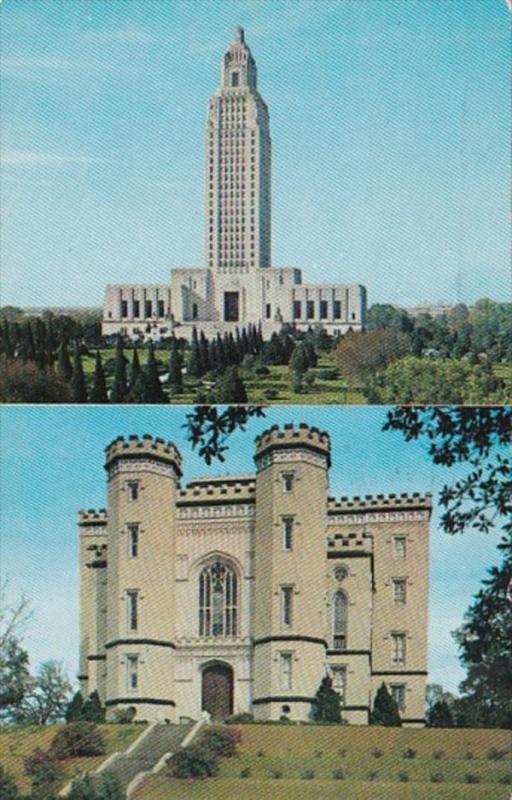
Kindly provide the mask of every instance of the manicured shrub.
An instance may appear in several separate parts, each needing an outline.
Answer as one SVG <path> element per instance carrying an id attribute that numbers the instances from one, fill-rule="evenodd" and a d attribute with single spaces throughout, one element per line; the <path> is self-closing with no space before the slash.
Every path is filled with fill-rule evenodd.
<path id="1" fill-rule="evenodd" d="M 368 781 L 372 782 L 373 781 L 377 780 L 379 773 L 378 771 L 371 771 L 368 775 Z"/>
<path id="2" fill-rule="evenodd" d="M 512 775 L 504 775 L 498 779 L 498 783 L 501 785 L 512 785 Z"/>
<path id="3" fill-rule="evenodd" d="M 382 683 L 376 694 L 370 720 L 371 724 L 386 726 L 401 726 L 401 720 L 397 704 L 390 694 L 385 684 L 386 683 Z"/>
<path id="4" fill-rule="evenodd" d="M 507 754 L 508 750 L 500 750 L 494 747 L 488 751 L 487 756 L 487 760 L 500 760 L 504 758 Z"/>
<path id="5" fill-rule="evenodd" d="M 105 722 L 105 710 L 101 703 L 98 692 L 95 691 L 90 694 L 88 698 L 84 703 L 81 712 L 81 719 L 86 721 L 100 723 Z"/>
<path id="6" fill-rule="evenodd" d="M 337 369 L 322 369 L 324 370 L 319 370 L 318 375 L 318 379 L 325 380 L 329 381 L 338 379 L 339 373 Z"/>
<path id="7" fill-rule="evenodd" d="M 403 757 L 407 759 L 411 759 L 415 758 L 417 753 L 414 749 L 409 747 L 404 751 L 403 756 Z"/>
<path id="8" fill-rule="evenodd" d="M 434 772 L 436 773 L 432 773 L 430 779 L 432 783 L 440 783 L 444 782 L 444 776 L 442 772 Z"/>
<path id="9" fill-rule="evenodd" d="M 438 750 L 433 753 L 433 757 L 435 760 L 439 760 L 443 758 L 445 753 L 444 752 L 443 750 Z"/>
<path id="10" fill-rule="evenodd" d="M 267 366 L 263 365 L 261 366 L 257 366 L 254 370 L 255 374 L 259 376 L 267 376 L 270 374 L 270 370 Z"/>
<path id="11" fill-rule="evenodd" d="M 70 757 L 83 756 L 93 756 L 105 754 L 106 746 L 101 733 L 94 722 L 78 721 L 67 725 L 57 733 L 51 743 L 49 754 L 53 759 L 62 760 Z"/>
<path id="12" fill-rule="evenodd" d="M 376 748 L 372 751 L 372 755 L 376 758 L 380 758 L 383 756 L 383 752 L 380 748 Z"/>
<path id="13" fill-rule="evenodd" d="M 301 778 L 304 779 L 309 780 L 314 779 L 315 775 L 315 771 L 313 769 L 310 769 L 306 770 L 302 773 Z"/>
<path id="14" fill-rule="evenodd" d="M 279 394 L 278 390 L 272 387 L 268 388 L 264 390 L 264 395 L 265 399 L 270 400 L 274 400 L 278 398 Z"/>
<path id="15" fill-rule="evenodd" d="M 314 752 L 314 757 L 317 758 L 317 759 L 322 757 L 323 756 L 323 752 L 322 750 L 318 750 Z"/>
<path id="16" fill-rule="evenodd" d="M 409 780 L 409 776 L 407 772 L 403 771 L 402 771 L 398 773 L 398 778 L 399 782 L 408 782 Z"/>
<path id="17" fill-rule="evenodd" d="M 50 755 L 44 752 L 41 748 L 37 747 L 29 756 L 24 759 L 24 768 L 25 774 L 31 778 L 32 789 L 43 793 L 50 791 L 60 776 L 60 770 Z"/>
<path id="18" fill-rule="evenodd" d="M 194 745 L 177 750 L 167 762 L 169 767 L 171 776 L 177 778 L 204 778 L 216 776 L 218 770 L 217 759 L 212 751 L 198 745 Z"/>
<path id="19" fill-rule="evenodd" d="M 83 777 L 80 777 L 74 780 L 73 780 L 68 798 L 68 800 L 103 800 L 103 795 L 100 795 L 92 781 L 91 777 L 88 774 Z"/>
<path id="20" fill-rule="evenodd" d="M 0 797 L 3 800 L 17 800 L 19 793 L 17 785 L 11 775 L 5 771 L 2 765 L 0 763 Z"/>
<path id="21" fill-rule="evenodd" d="M 217 727 L 207 731 L 201 738 L 200 742 L 200 746 L 210 752 L 216 757 L 231 757 L 235 755 L 237 746 L 240 742 L 242 737 L 240 732 L 236 730 Z"/>
<path id="22" fill-rule="evenodd" d="M 264 758 L 266 754 L 265 753 L 263 750 L 260 750 L 256 753 L 257 757 Z"/>
<path id="23" fill-rule="evenodd" d="M 246 712 L 241 712 L 243 713 L 236 714 L 226 718 L 225 723 L 228 724 L 248 724 L 254 722 L 254 717 L 252 713 Z"/>
<path id="24" fill-rule="evenodd" d="M 342 749 L 338 751 L 338 755 L 343 758 L 344 757 L 346 756 L 347 752 L 347 750 L 346 749 Z"/>
<path id="25" fill-rule="evenodd" d="M 278 779 L 282 778 L 282 770 L 280 769 L 275 769 L 271 771 L 271 774 L 274 779 Z"/>
<path id="26" fill-rule="evenodd" d="M 473 753 L 471 751 L 467 751 L 465 754 L 464 758 L 467 760 L 472 760 L 474 757 Z"/>
<path id="27" fill-rule="evenodd" d="M 250 777 L 251 773 L 251 772 L 250 768 L 246 767 L 240 771 L 240 778 L 241 778 L 245 779 Z"/>
<path id="28" fill-rule="evenodd" d="M 109 721 L 115 724 L 130 724 L 133 722 L 136 715 L 136 709 L 132 707 L 128 708 L 116 709 L 109 718 Z"/>
<path id="29" fill-rule="evenodd" d="M 480 783 L 481 779 L 480 775 L 476 773 L 467 773 L 464 777 L 465 784 L 466 783 L 471 784 L 475 784 Z"/>
<path id="30" fill-rule="evenodd" d="M 336 780 L 345 780 L 346 776 L 346 774 L 344 770 L 340 768 L 336 769 L 333 773 L 333 779 Z"/>

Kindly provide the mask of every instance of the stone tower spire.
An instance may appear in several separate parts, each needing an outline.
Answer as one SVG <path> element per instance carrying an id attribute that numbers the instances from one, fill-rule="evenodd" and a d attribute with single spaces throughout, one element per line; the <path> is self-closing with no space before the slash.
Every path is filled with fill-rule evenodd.
<path id="1" fill-rule="evenodd" d="M 257 89 L 257 70 L 255 61 L 246 42 L 243 27 L 235 30 L 234 39 L 224 57 L 222 65 L 221 86 L 209 102 L 206 151 L 206 261 L 209 268 L 223 275 L 253 273 L 260 268 L 270 266 L 270 181 L 271 145 L 268 110 Z"/>

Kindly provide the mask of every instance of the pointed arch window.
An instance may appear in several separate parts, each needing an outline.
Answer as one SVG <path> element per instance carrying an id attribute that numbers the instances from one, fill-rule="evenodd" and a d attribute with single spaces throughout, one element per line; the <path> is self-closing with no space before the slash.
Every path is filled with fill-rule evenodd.
<path id="1" fill-rule="evenodd" d="M 219 559 L 212 562 L 203 568 L 199 577 L 199 636 L 210 637 L 236 636 L 238 623 L 238 582 L 236 573 L 232 566 Z"/>
<path id="2" fill-rule="evenodd" d="M 347 645 L 347 632 L 348 610 L 348 600 L 346 594 L 342 591 L 337 591 L 334 596 L 333 609 L 333 646 L 335 650 L 345 650 Z"/>

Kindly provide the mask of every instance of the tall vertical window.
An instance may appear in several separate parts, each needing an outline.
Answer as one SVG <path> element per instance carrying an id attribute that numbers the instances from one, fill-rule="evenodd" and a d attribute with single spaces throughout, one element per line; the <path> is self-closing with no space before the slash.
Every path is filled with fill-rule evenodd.
<path id="1" fill-rule="evenodd" d="M 328 302 L 324 300 L 320 300 L 320 318 L 323 319 L 327 319 L 328 315 Z"/>
<path id="2" fill-rule="evenodd" d="M 301 315 L 301 301 L 294 301 L 293 304 L 293 315 L 294 319 L 300 319 Z"/>
<path id="3" fill-rule="evenodd" d="M 346 594 L 342 591 L 337 591 L 334 596 L 333 607 L 333 646 L 335 650 L 345 650 L 347 645 L 348 600 Z"/>
<path id="4" fill-rule="evenodd" d="M 280 591 L 281 605 L 281 624 L 288 627 L 292 625 L 293 607 L 293 586 L 282 586 Z"/>
<path id="5" fill-rule="evenodd" d="M 335 300 L 333 304 L 333 315 L 334 319 L 340 319 L 341 317 L 341 303 L 339 300 Z"/>
<path id="6" fill-rule="evenodd" d="M 282 484 L 283 492 L 288 493 L 292 492 L 294 487 L 294 483 L 295 475 L 294 473 L 282 473 Z"/>
<path id="7" fill-rule="evenodd" d="M 336 691 L 340 698 L 340 702 L 342 706 L 346 704 L 346 677 L 347 671 L 345 666 L 340 666 L 336 665 L 336 666 L 331 667 L 332 684 L 332 688 Z"/>
<path id="8" fill-rule="evenodd" d="M 126 317 L 128 316 L 128 304 L 126 300 L 122 300 L 121 303 L 121 317 L 125 318 Z"/>
<path id="9" fill-rule="evenodd" d="M 280 653 L 280 686 L 281 690 L 286 691 L 293 689 L 293 677 L 292 673 L 293 667 L 293 653 Z"/>
<path id="10" fill-rule="evenodd" d="M 282 546 L 283 550 L 287 551 L 291 551 L 293 548 L 293 536 L 294 520 L 292 516 L 287 516 L 282 518 Z"/>
<path id="11" fill-rule="evenodd" d="M 306 305 L 307 318 L 309 319 L 313 319 L 314 317 L 314 301 L 307 300 Z"/>
<path id="12" fill-rule="evenodd" d="M 127 672 L 127 687 L 129 691 L 134 691 L 138 689 L 138 680 L 139 656 L 136 654 L 130 654 L 126 656 Z"/>
<path id="13" fill-rule="evenodd" d="M 129 590 L 126 592 L 127 602 L 127 618 L 128 630 L 132 631 L 136 631 L 138 627 L 138 590 Z"/>
<path id="14" fill-rule="evenodd" d="M 134 501 L 138 500 L 139 496 L 139 481 L 128 481 L 126 485 L 127 490 L 128 494 L 128 501 Z"/>
<path id="15" fill-rule="evenodd" d="M 406 699 L 406 684 L 395 684 L 390 686 L 391 691 L 391 695 L 393 699 L 397 705 L 399 711 L 403 713 L 405 711 Z"/>
<path id="16" fill-rule="evenodd" d="M 200 574 L 199 579 L 199 632 L 201 636 L 233 636 L 237 635 L 238 615 L 238 600 L 237 577 L 233 568 L 220 560 L 216 560 L 205 567 Z"/>
<path id="17" fill-rule="evenodd" d="M 405 633 L 391 633 L 392 653 L 392 664 L 402 666 L 406 664 L 406 637 Z"/>
<path id="18" fill-rule="evenodd" d="M 406 579 L 399 578 L 401 579 L 392 579 L 393 593 L 393 600 L 396 605 L 404 605 L 406 602 L 406 591 L 407 583 Z"/>
<path id="19" fill-rule="evenodd" d="M 128 525 L 128 540 L 129 556 L 132 558 L 136 558 L 139 553 L 139 526 L 135 524 Z"/>
<path id="20" fill-rule="evenodd" d="M 398 559 L 402 559 L 406 558 L 407 552 L 407 537 L 404 535 L 394 535 L 393 538 L 393 549 L 394 557 Z"/>

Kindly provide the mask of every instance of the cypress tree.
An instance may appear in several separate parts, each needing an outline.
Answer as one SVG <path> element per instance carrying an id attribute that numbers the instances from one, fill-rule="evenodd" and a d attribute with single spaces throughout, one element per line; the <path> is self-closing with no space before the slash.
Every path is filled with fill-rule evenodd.
<path id="1" fill-rule="evenodd" d="M 244 356 L 242 342 L 240 332 L 238 326 L 235 331 L 235 338 L 236 358 L 236 362 L 238 365 L 242 361 Z"/>
<path id="2" fill-rule="evenodd" d="M 228 339 L 229 365 L 236 365 L 238 362 L 238 355 L 235 341 L 232 332 L 229 332 Z"/>
<path id="3" fill-rule="evenodd" d="M 242 330 L 241 340 L 242 354 L 242 359 L 243 361 L 243 357 L 249 353 L 249 344 L 247 332 L 245 328 L 245 326 Z"/>
<path id="4" fill-rule="evenodd" d="M 290 366 L 293 372 L 302 375 L 307 371 L 309 364 L 306 351 L 304 345 L 299 342 L 294 349 L 290 361 Z"/>
<path id="5" fill-rule="evenodd" d="M 382 683 L 376 694 L 370 720 L 371 724 L 385 726 L 401 726 L 401 720 L 397 704 L 389 693 L 385 683 Z"/>
<path id="6" fill-rule="evenodd" d="M 201 369 L 201 375 L 203 375 L 212 369 L 209 350 L 209 343 L 205 336 L 203 331 L 201 331 L 200 339 L 199 344 L 200 353 Z"/>
<path id="7" fill-rule="evenodd" d="M 81 356 L 78 343 L 75 348 L 72 379 L 71 380 L 71 385 L 75 404 L 76 403 L 87 403 L 88 399 L 87 394 L 87 389 L 85 377 L 83 369 Z"/>
<path id="8" fill-rule="evenodd" d="M 188 374 L 194 377 L 199 378 L 203 374 L 202 370 L 201 357 L 199 348 L 199 344 L 196 327 L 194 327 L 188 363 Z"/>
<path id="9" fill-rule="evenodd" d="M 183 390 L 183 375 L 182 377 L 183 362 L 178 343 L 174 336 L 172 340 L 170 357 L 169 362 L 169 384 L 173 393 L 180 394 Z"/>
<path id="10" fill-rule="evenodd" d="M 109 402 L 108 397 L 105 375 L 102 363 L 100 352 L 97 350 L 96 355 L 94 377 L 93 386 L 90 397 L 90 402 L 97 404 L 104 404 Z"/>
<path id="11" fill-rule="evenodd" d="M 223 369 L 227 366 L 227 362 L 226 353 L 224 347 L 223 340 L 218 332 L 216 341 L 217 349 L 217 365 L 219 369 Z"/>
<path id="12" fill-rule="evenodd" d="M 111 395 L 110 399 L 112 403 L 122 403 L 126 401 L 127 393 L 126 361 L 123 350 L 123 344 L 122 337 L 118 335 L 116 346 L 116 351 L 114 372 L 114 376 L 111 391 Z"/>
<path id="13" fill-rule="evenodd" d="M 22 339 L 21 356 L 24 361 L 34 361 L 35 357 L 35 347 L 32 327 L 28 321 L 23 327 L 22 332 Z"/>
<path id="14" fill-rule="evenodd" d="M 232 357 L 232 352 L 229 337 L 227 332 L 225 332 L 223 338 L 223 349 L 225 356 L 225 362 L 227 366 L 231 365 L 233 364 Z"/>
<path id="15" fill-rule="evenodd" d="M 215 388 L 215 397 L 217 403 L 239 404 L 243 404 L 247 403 L 247 394 L 244 384 L 239 375 L 236 367 L 232 366 L 227 368 L 217 381 Z"/>
<path id="16" fill-rule="evenodd" d="M 312 715 L 314 720 L 319 721 L 337 723 L 341 723 L 340 698 L 336 691 L 332 687 L 332 680 L 329 676 L 325 676 L 322 680 L 319 688 L 316 693 L 312 709 Z"/>
<path id="17" fill-rule="evenodd" d="M 105 721 L 105 710 L 102 705 L 97 691 L 93 691 L 83 705 L 80 719 L 92 722 L 101 723 Z"/>
<path id="18" fill-rule="evenodd" d="M 77 691 L 73 696 L 66 708 L 65 715 L 65 719 L 67 723 L 77 721 L 82 719 L 82 711 L 84 702 L 80 691 Z"/>
<path id="19" fill-rule="evenodd" d="M 130 393 L 135 387 L 137 383 L 139 377 L 141 373 L 141 369 L 138 354 L 138 350 L 135 346 L 133 350 L 132 361 L 130 371 L 129 389 Z"/>
<path id="20" fill-rule="evenodd" d="M 213 339 L 209 346 L 209 351 L 210 371 L 216 372 L 222 369 L 220 364 L 217 344 L 217 340 Z"/>
<path id="21" fill-rule="evenodd" d="M 58 354 L 58 374 L 64 381 L 69 382 L 71 379 L 73 372 L 73 368 L 69 354 L 67 340 L 63 338 L 59 347 Z"/>
<path id="22" fill-rule="evenodd" d="M 155 357 L 153 344 L 150 340 L 149 345 L 148 359 L 143 371 L 144 380 L 143 385 L 144 398 L 142 402 L 148 403 L 161 404 L 167 402 L 167 397 L 163 389 L 159 379 L 158 368 L 158 364 Z"/>

